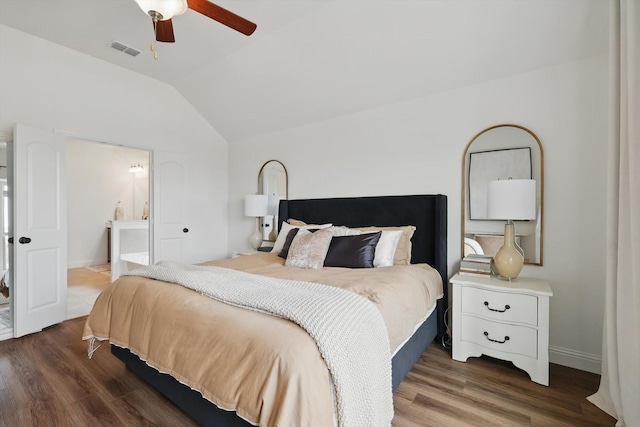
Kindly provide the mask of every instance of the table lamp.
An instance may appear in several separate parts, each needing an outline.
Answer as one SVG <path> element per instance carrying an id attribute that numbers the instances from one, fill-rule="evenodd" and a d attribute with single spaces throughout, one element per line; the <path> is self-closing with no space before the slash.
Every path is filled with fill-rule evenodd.
<path id="1" fill-rule="evenodd" d="M 257 250 L 261 245 L 263 241 L 263 237 L 260 231 L 259 221 L 260 217 L 266 216 L 268 212 L 268 196 L 266 195 L 253 194 L 245 196 L 245 216 L 255 217 L 256 223 L 255 229 L 252 235 L 250 236 L 249 241 L 252 247 Z"/>
<path id="2" fill-rule="evenodd" d="M 494 257 L 494 264 L 497 271 L 500 276 L 510 281 L 517 278 L 524 264 L 524 251 L 516 244 L 514 220 L 536 220 L 536 181 L 531 179 L 503 179 L 505 180 L 489 181 L 488 186 L 487 199 L 487 218 L 492 219 L 506 220 L 504 236 L 504 243 Z"/>
<path id="3" fill-rule="evenodd" d="M 269 240 L 274 241 L 274 243 L 277 238 L 278 232 L 277 228 L 278 226 L 278 219 L 279 203 L 282 197 L 275 195 L 268 195 L 268 215 L 272 217 L 272 226 L 271 230 L 269 234 Z"/>

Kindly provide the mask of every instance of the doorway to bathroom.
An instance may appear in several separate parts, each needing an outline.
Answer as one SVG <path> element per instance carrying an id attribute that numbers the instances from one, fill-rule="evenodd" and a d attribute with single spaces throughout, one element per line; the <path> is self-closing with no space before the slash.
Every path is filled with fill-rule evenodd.
<path id="1" fill-rule="evenodd" d="M 121 267 L 139 266 L 149 262 L 166 260 L 184 263 L 188 258 L 187 243 L 189 230 L 184 202 L 188 189 L 186 184 L 187 158 L 186 154 L 153 150 L 141 150 L 144 157 L 138 162 L 128 157 L 118 170 L 112 169 L 97 179 L 88 173 L 103 166 L 101 160 L 110 154 L 104 152 L 96 158 L 81 150 L 76 162 L 85 174 L 69 173 L 68 161 L 73 166 L 73 156 L 67 157 L 68 140 L 81 138 L 17 123 L 12 135 L 0 132 L 0 139 L 11 136 L 14 143 L 7 143 L 9 218 L 9 315 L 12 325 L 7 328 L 0 328 L 0 340 L 23 336 L 64 321 L 67 317 L 68 268 L 103 267 L 102 258 L 113 272 L 114 262 L 122 261 Z M 74 258 L 74 242 L 86 243 L 95 241 L 89 234 L 78 233 L 76 225 L 89 219 L 98 226 L 90 231 L 106 235 L 107 250 L 103 245 L 86 246 L 79 258 Z M 128 232 L 112 235 L 111 249 L 120 251 L 116 258 L 108 249 L 108 218 L 114 218 L 110 223 L 113 228 L 137 230 L 143 224 L 151 228 L 142 239 L 131 236 Z M 107 201 L 112 197 L 98 190 L 103 182 L 116 183 L 118 191 L 112 202 Z M 116 151 L 125 147 L 102 144 L 91 141 L 82 141 L 85 147 L 98 146 Z M 70 202 L 66 194 L 79 188 L 83 195 Z M 104 205 L 104 200 L 113 206 L 98 210 L 85 208 Z M 150 217 L 145 221 L 147 206 Z M 117 235 L 121 244 L 114 243 Z M 141 217 L 137 220 L 139 208 Z"/>
<path id="2" fill-rule="evenodd" d="M 111 283 L 114 268 L 120 273 L 130 265 L 122 259 L 135 255 L 148 260 L 150 238 L 149 233 L 150 155 L 148 151 L 102 143 L 70 138 L 67 142 L 67 222 L 68 226 L 67 257 L 67 319 L 84 316 L 89 313 L 99 293 Z"/>

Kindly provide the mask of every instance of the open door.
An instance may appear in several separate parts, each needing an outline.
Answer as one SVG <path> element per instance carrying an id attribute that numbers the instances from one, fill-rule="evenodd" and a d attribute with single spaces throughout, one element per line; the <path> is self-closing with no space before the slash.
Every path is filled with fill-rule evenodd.
<path id="1" fill-rule="evenodd" d="M 151 216 L 153 229 L 153 262 L 168 261 L 183 263 L 188 261 L 185 242 L 189 231 L 186 215 L 187 211 L 185 205 L 187 186 L 186 178 L 187 164 L 187 158 L 183 154 L 155 151 L 153 155 L 153 199 Z"/>
<path id="2" fill-rule="evenodd" d="M 14 260 L 12 281 L 14 324 L 14 336 L 18 337 L 41 330 L 46 327 L 64 321 L 67 313 L 66 300 L 67 279 L 66 260 L 67 255 L 66 198 L 66 137 L 17 123 L 14 135 L 14 189 L 13 242 Z"/>

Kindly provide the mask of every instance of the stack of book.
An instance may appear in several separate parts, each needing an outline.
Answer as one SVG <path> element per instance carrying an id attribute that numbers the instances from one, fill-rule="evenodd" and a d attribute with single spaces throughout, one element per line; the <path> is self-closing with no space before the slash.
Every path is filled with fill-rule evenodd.
<path id="1" fill-rule="evenodd" d="M 491 266 L 493 258 L 487 255 L 469 254 L 462 259 L 459 272 L 463 274 L 485 276 L 490 276 L 492 271 Z"/>

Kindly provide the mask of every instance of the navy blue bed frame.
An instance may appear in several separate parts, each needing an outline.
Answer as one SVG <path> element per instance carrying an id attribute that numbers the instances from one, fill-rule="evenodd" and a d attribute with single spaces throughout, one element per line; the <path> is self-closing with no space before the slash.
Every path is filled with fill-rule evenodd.
<path id="1" fill-rule="evenodd" d="M 444 284 L 444 297 L 438 300 L 437 306 L 432 314 L 396 354 L 392 359 L 393 391 L 399 385 L 421 355 L 432 341 L 442 342 L 442 336 L 446 332 L 445 317 L 448 302 L 447 277 L 447 199 L 445 195 L 411 195 L 397 196 L 288 200 L 281 200 L 279 210 L 279 222 L 292 218 L 311 223 L 331 223 L 350 227 L 377 226 L 396 226 L 413 225 L 417 227 L 412 239 L 412 263 L 428 263 L 440 273 Z M 111 345 L 111 352 L 125 363 L 127 367 L 147 381 L 203 426 L 245 427 L 252 425 L 237 416 L 235 412 L 222 410 L 202 397 L 201 394 L 180 383 L 169 375 L 161 373 L 150 367 L 127 349 Z"/>

